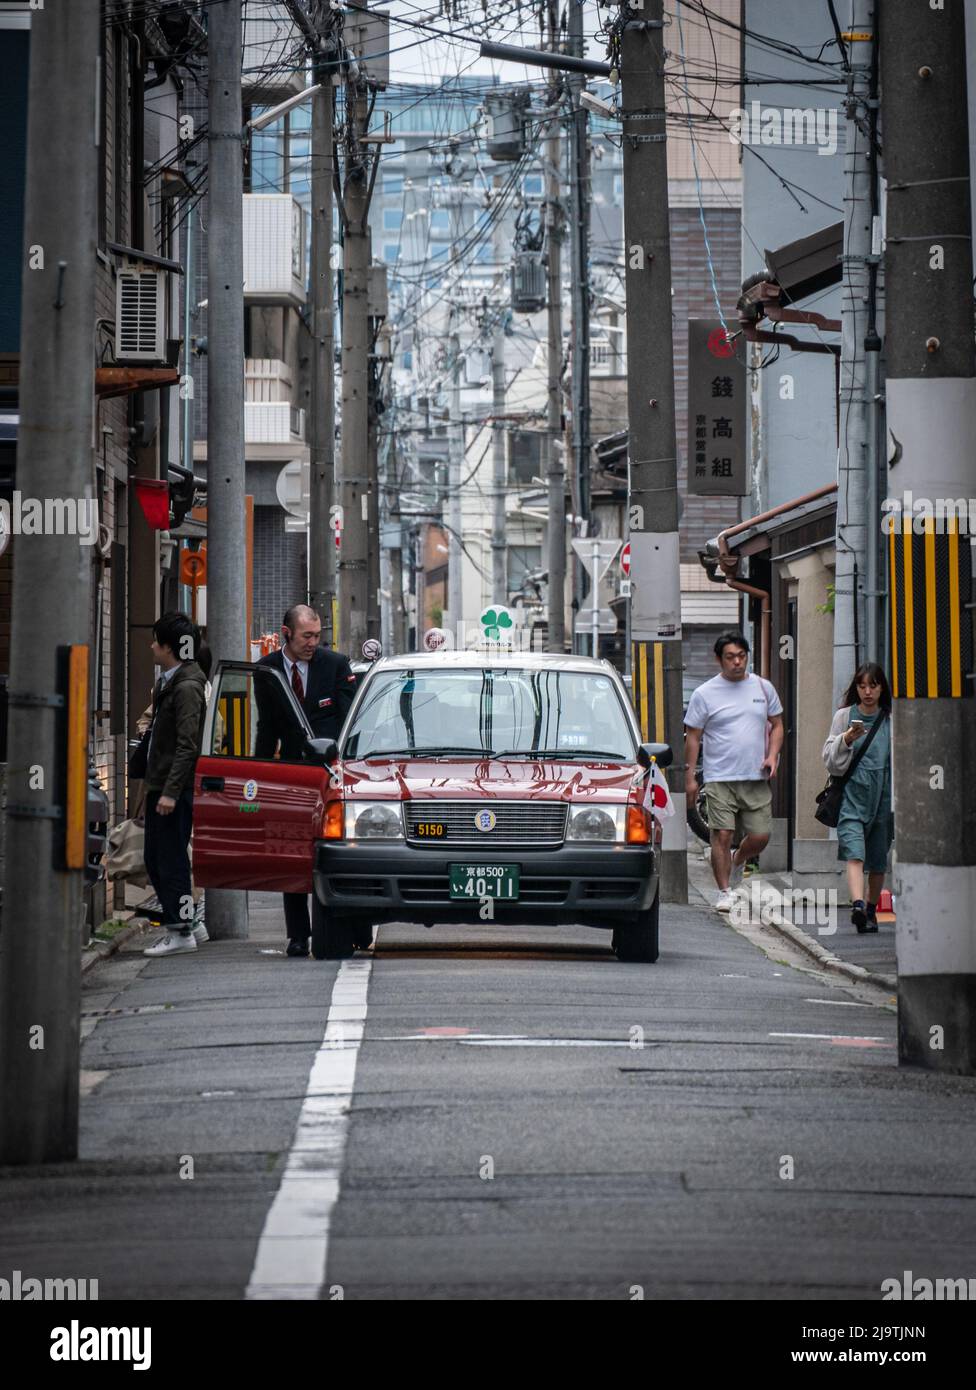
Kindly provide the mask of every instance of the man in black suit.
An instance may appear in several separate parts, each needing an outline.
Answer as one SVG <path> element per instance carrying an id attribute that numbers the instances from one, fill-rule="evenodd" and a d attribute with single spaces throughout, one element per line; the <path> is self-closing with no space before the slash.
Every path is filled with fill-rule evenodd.
<path id="1" fill-rule="evenodd" d="M 315 738 L 337 738 L 354 696 L 356 680 L 347 657 L 320 647 L 321 621 L 313 608 L 299 603 L 284 614 L 282 630 L 285 641 L 283 648 L 264 657 L 257 664 L 281 671 L 304 711 Z M 258 719 L 254 757 L 272 759 L 278 751 L 283 759 L 301 758 L 300 735 L 286 710 L 281 709 L 270 690 L 261 697 L 262 680 L 255 683 L 258 700 Z M 308 957 L 311 930 L 307 896 L 300 893 L 284 893 L 283 897 L 289 957 Z M 313 892 L 312 912 L 325 912 Z"/>

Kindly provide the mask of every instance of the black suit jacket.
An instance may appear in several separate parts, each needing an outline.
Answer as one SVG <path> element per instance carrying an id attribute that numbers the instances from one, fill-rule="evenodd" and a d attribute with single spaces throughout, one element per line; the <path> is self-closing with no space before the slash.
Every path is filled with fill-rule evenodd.
<path id="1" fill-rule="evenodd" d="M 315 737 L 337 738 L 355 693 L 356 680 L 347 657 L 331 650 L 316 648 L 309 665 L 307 687 L 303 704 L 304 711 Z M 257 680 L 255 686 L 258 708 L 258 722 L 254 757 L 272 758 L 280 744 L 282 758 L 301 758 L 301 749 L 298 745 L 291 722 L 276 696 L 267 693 L 272 683 Z M 271 667 L 281 672 L 287 684 L 283 652 L 275 651 L 262 658 L 257 665 Z"/>

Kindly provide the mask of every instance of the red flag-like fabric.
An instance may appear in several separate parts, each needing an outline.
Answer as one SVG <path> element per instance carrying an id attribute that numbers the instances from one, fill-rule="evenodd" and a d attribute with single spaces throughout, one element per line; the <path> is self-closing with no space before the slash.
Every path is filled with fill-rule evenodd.
<path id="1" fill-rule="evenodd" d="M 675 814 L 675 808 L 665 779 L 656 762 L 653 762 L 648 775 L 643 803 L 644 809 L 660 820 L 669 818 Z"/>
<path id="2" fill-rule="evenodd" d="M 169 484 L 165 481 L 135 478 L 134 482 L 138 499 L 148 524 L 152 529 L 163 530 L 168 528 L 170 516 L 169 495 Z"/>

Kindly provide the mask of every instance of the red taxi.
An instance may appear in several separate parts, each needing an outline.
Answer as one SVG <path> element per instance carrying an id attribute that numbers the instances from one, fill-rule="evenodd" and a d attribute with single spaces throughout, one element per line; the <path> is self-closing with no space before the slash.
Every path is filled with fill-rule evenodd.
<path id="1" fill-rule="evenodd" d="M 280 672 L 243 663 L 222 663 L 218 669 L 195 780 L 193 876 L 202 887 L 307 892 L 314 890 L 327 909 L 326 924 L 313 930 L 312 953 L 317 958 L 349 956 L 356 927 L 394 921 L 432 925 L 449 923 L 582 924 L 609 931 L 619 960 L 654 962 L 659 951 L 658 824 L 646 809 L 651 760 L 666 768 L 673 756 L 667 744 L 644 744 L 621 679 L 609 663 L 586 657 L 443 651 L 377 661 L 362 683 L 338 741 L 315 739 Z M 251 753 L 263 720 L 272 722 L 289 757 L 258 761 Z"/>

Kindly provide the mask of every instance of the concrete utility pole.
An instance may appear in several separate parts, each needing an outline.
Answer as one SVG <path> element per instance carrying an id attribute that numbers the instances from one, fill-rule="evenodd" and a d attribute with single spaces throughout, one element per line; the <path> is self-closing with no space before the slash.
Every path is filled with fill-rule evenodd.
<path id="1" fill-rule="evenodd" d="M 950 0 L 945 7 L 885 5 L 880 29 L 883 127 L 887 182 L 887 221 L 885 254 L 889 495 L 927 501 L 935 516 L 923 522 L 909 510 L 888 536 L 892 660 L 894 785 L 896 794 L 896 857 L 900 1062 L 955 1074 L 976 1074 L 976 720 L 974 716 L 974 616 L 971 548 L 954 510 L 939 516 L 938 502 L 976 497 L 976 364 L 973 341 L 973 266 L 966 57 L 976 34 L 967 35 L 962 0 Z"/>
<path id="2" fill-rule="evenodd" d="M 318 36 L 313 82 L 320 84 L 312 99 L 311 130 L 311 332 L 312 336 L 311 391 L 309 426 L 310 479 L 309 562 L 309 600 L 322 620 L 323 643 L 332 644 L 335 591 L 335 548 L 331 514 L 335 476 L 334 359 L 334 302 L 331 258 L 333 225 L 333 179 L 334 173 L 332 64 L 326 65 L 321 31 Z"/>
<path id="3" fill-rule="evenodd" d="M 867 532 L 878 525 L 879 513 L 868 514 L 870 472 L 873 466 L 874 408 L 868 398 L 865 341 L 868 318 L 869 259 L 872 249 L 872 176 L 875 170 L 868 149 L 873 134 L 868 103 L 872 84 L 872 40 L 851 41 L 848 48 L 845 162 L 845 237 L 843 261 L 842 344 L 840 367 L 840 440 L 838 458 L 833 687 L 834 707 L 838 707 L 855 669 L 862 659 L 877 660 L 878 652 L 866 649 Z M 852 0 L 851 31 L 873 34 L 877 0 Z"/>
<path id="4" fill-rule="evenodd" d="M 344 233 L 342 347 L 342 426 L 337 483 L 342 521 L 341 545 L 337 569 L 340 644 L 344 650 L 357 656 L 368 635 L 368 524 L 369 334 L 368 273 L 370 253 L 368 214 L 371 190 L 368 172 L 367 147 L 363 141 L 368 125 L 368 92 L 365 80 L 351 76 L 347 86 L 347 116 L 343 205 Z"/>
<path id="5" fill-rule="evenodd" d="M 91 550 L 77 535 L 45 534 L 14 538 L 5 881 L 0 962 L 0 1163 L 60 1162 L 77 1157 L 82 870 L 54 868 L 65 833 L 65 796 L 57 778 L 66 738 L 57 701 L 58 647 L 89 642 Z M 99 29 L 99 0 L 80 0 L 32 12 L 31 25 L 17 486 L 25 498 L 91 499 L 95 350 L 96 191 L 96 63 Z M 84 767 L 87 771 L 87 719 L 83 710 Z"/>
<path id="6" fill-rule="evenodd" d="M 628 21 L 621 38 L 621 69 L 626 280 L 630 490 L 629 502 L 632 591 L 632 658 L 638 709 L 646 737 L 671 744 L 676 759 L 667 776 L 677 814 L 664 822 L 661 889 L 664 902 L 687 902 L 686 818 L 684 793 L 681 617 L 670 256 L 662 0 L 649 0 L 639 17 Z"/>
<path id="7" fill-rule="evenodd" d="M 562 444 L 561 372 L 562 358 L 561 249 L 563 229 L 559 172 L 560 156 L 560 133 L 558 120 L 550 124 L 546 146 L 547 167 L 546 171 L 547 351 L 547 419 L 542 451 L 542 476 L 546 478 L 548 499 L 547 543 L 548 597 L 547 651 L 558 653 L 565 652 L 566 505 L 565 496 L 565 466 Z M 558 7 L 554 0 L 549 1 L 549 47 L 555 51 L 558 45 Z M 553 83 L 546 104 L 557 105 L 561 88 Z"/>
<path id="8" fill-rule="evenodd" d="M 379 375 L 375 359 L 369 366 L 370 399 L 369 406 L 369 425 L 367 447 L 367 475 L 369 480 L 367 514 L 367 637 L 379 639 L 381 635 L 381 594 L 380 504 L 379 453 L 378 431 L 380 416 L 378 409 L 380 390 Z"/>
<path id="9" fill-rule="evenodd" d="M 579 94 L 586 82 L 582 75 L 572 72 L 566 80 L 571 99 L 569 135 L 572 321 L 572 349 L 571 410 L 574 465 L 579 513 L 592 527 L 590 504 L 590 391 L 589 184 L 588 113 L 579 103 Z M 568 6 L 568 48 L 571 55 L 582 59 L 585 45 L 583 34 L 583 5 L 571 0 Z M 582 601 L 582 568 L 577 560 L 575 594 Z M 594 591 L 593 602 L 597 605 L 598 597 Z"/>
<path id="10" fill-rule="evenodd" d="M 505 272 L 508 263 L 501 215 L 498 215 L 493 226 L 493 258 L 499 271 L 501 301 L 498 306 L 492 340 L 493 426 L 492 522 L 491 541 L 492 563 L 492 602 L 505 605 L 508 600 L 506 521 L 507 475 L 505 412 L 506 408 L 505 322 L 505 304 L 508 298 L 508 277 Z M 496 202 L 500 207 L 502 179 L 497 173 L 493 179 Z"/>
<path id="11" fill-rule="evenodd" d="M 448 436 L 449 446 L 447 504 L 448 552 L 448 608 L 451 623 L 456 633 L 458 624 L 463 618 L 462 551 L 463 520 L 461 485 L 463 446 L 463 425 L 461 420 L 460 389 L 461 354 L 458 327 L 459 310 L 456 303 L 452 302 L 449 347 L 451 378 Z"/>
<path id="12" fill-rule="evenodd" d="M 243 174 L 241 72 L 242 36 L 242 0 L 227 0 L 208 11 L 208 175 L 208 384 L 207 469 L 208 545 L 207 624 L 209 643 L 217 661 L 247 659 L 244 431 Z M 207 932 L 216 939 L 248 937 L 246 894 L 208 889 L 206 895 Z"/>

